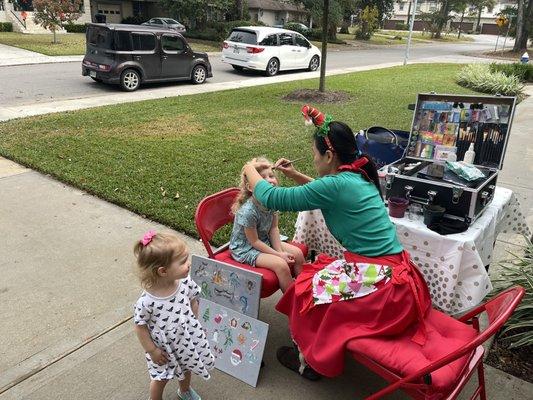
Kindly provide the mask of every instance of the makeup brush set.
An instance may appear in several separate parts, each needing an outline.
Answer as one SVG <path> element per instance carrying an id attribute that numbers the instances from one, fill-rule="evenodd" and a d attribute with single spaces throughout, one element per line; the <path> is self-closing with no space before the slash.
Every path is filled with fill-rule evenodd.
<path id="1" fill-rule="evenodd" d="M 387 197 L 406 197 L 412 202 L 423 204 L 437 204 L 446 208 L 446 213 L 470 223 L 476 219 L 490 203 L 494 195 L 498 173 L 502 167 L 509 136 L 516 103 L 516 97 L 494 96 L 469 96 L 431 93 L 418 95 L 405 157 L 391 164 L 387 169 Z M 467 181 L 446 167 L 446 162 L 463 161 L 465 165 L 477 167 L 484 177 L 473 181 Z"/>

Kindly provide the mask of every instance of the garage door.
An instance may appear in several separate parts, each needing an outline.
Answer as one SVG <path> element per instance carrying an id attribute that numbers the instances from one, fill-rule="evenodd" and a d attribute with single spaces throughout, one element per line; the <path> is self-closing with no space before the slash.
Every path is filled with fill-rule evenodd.
<path id="1" fill-rule="evenodd" d="M 102 14 L 106 16 L 106 23 L 121 23 L 123 18 L 121 12 L 121 6 L 117 4 L 103 3 L 98 3 L 98 8 L 97 6 L 98 13 Z"/>

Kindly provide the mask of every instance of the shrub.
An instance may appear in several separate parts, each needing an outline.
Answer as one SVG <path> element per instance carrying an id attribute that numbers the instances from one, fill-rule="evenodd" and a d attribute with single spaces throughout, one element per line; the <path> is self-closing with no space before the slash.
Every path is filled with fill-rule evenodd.
<path id="1" fill-rule="evenodd" d="M 309 40 L 322 40 L 322 28 L 317 28 L 319 29 L 309 29 L 305 35 Z"/>
<path id="2" fill-rule="evenodd" d="M 520 285 L 525 288 L 526 292 L 522 301 L 506 324 L 503 330 L 499 335 L 502 340 L 510 342 L 509 348 L 516 348 L 529 346 L 533 346 L 533 277 L 533 246 L 530 240 L 526 238 L 527 244 L 524 256 L 519 256 L 513 255 L 514 259 L 500 263 L 500 265 L 503 269 L 503 273 L 499 278 L 494 280 L 494 287 L 496 292 L 500 292 L 508 287 L 516 285 Z"/>
<path id="3" fill-rule="evenodd" d="M 508 76 L 516 76 L 520 81 L 525 82 L 533 82 L 533 65 L 528 64 L 516 63 L 509 64 L 499 63 L 491 63 L 490 68 L 491 72 L 501 72 Z"/>
<path id="4" fill-rule="evenodd" d="M 13 27 L 12 23 L 8 22 L 0 22 L 0 32 L 11 32 L 13 31 Z"/>
<path id="5" fill-rule="evenodd" d="M 207 28 L 201 31 L 186 31 L 184 35 L 185 37 L 189 38 L 205 40 L 214 41 L 220 41 L 219 36 L 219 34 L 216 29 L 212 28 Z"/>
<path id="6" fill-rule="evenodd" d="M 123 24 L 128 24 L 139 25 L 147 21 L 145 17 L 138 15 L 136 16 L 132 16 L 124 18 L 122 21 Z"/>
<path id="7" fill-rule="evenodd" d="M 63 27 L 67 32 L 72 33 L 85 33 L 86 31 L 87 25 L 85 24 L 77 24 L 70 23 L 63 25 Z"/>
<path id="8" fill-rule="evenodd" d="M 308 30 L 308 29 L 303 28 L 302 26 L 298 24 L 293 22 L 288 22 L 290 23 L 285 24 L 284 28 L 290 30 L 295 31 L 305 36 Z"/>
<path id="9" fill-rule="evenodd" d="M 462 69 L 457 76 L 457 83 L 461 85 L 483 93 L 509 95 L 518 96 L 522 94 L 523 88 L 524 86 L 516 76 L 508 76 L 498 71 L 492 73 L 488 64 L 470 64 Z"/>
<path id="10" fill-rule="evenodd" d="M 215 40 L 220 41 L 227 39 L 231 31 L 235 28 L 241 26 L 264 26 L 265 24 L 261 22 L 256 21 L 242 20 L 235 20 L 237 21 L 221 22 L 215 22 L 208 24 L 208 28 L 212 28 L 217 32 L 217 36 Z"/>
<path id="11" fill-rule="evenodd" d="M 401 22 L 397 22 L 395 25 L 395 29 L 398 30 L 409 30 L 409 26 L 405 23 Z"/>

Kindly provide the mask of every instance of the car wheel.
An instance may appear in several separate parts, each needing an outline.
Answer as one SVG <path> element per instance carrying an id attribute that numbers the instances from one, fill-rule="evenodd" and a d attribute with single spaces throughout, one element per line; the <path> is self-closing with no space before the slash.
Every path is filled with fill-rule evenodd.
<path id="1" fill-rule="evenodd" d="M 122 72 L 120 80 L 120 84 L 123 90 L 128 91 L 133 91 L 137 90 L 140 86 L 141 81 L 140 74 L 136 70 L 132 69 L 128 69 Z"/>
<path id="2" fill-rule="evenodd" d="M 276 75 L 279 71 L 279 63 L 278 59 L 274 58 L 273 58 L 268 61 L 265 73 L 266 73 L 267 76 L 272 76 Z"/>
<path id="3" fill-rule="evenodd" d="M 191 76 L 192 83 L 197 84 L 201 84 L 205 82 L 207 77 L 207 69 L 202 65 L 198 65 L 193 68 Z"/>
<path id="4" fill-rule="evenodd" d="M 101 79 L 94 77 L 92 77 L 90 78 L 97 82 L 101 83 L 103 81 Z"/>
<path id="5" fill-rule="evenodd" d="M 232 65 L 233 69 L 235 69 L 237 71 L 241 71 L 245 68 L 244 67 L 236 65 Z"/>
<path id="6" fill-rule="evenodd" d="M 320 59 L 318 55 L 316 55 L 311 58 L 311 59 L 308 67 L 309 71 L 316 71 L 320 65 Z"/>

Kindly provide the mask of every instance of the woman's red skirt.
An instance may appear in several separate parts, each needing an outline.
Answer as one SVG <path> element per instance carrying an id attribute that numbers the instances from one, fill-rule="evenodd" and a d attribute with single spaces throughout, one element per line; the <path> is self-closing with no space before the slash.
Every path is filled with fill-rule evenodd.
<path id="1" fill-rule="evenodd" d="M 381 285 L 377 291 L 366 296 L 349 300 L 315 306 L 304 312 L 312 297 L 312 276 L 336 259 L 322 254 L 311 264 L 305 264 L 302 272 L 277 304 L 276 309 L 288 316 L 291 334 L 305 358 L 306 362 L 317 372 L 328 377 L 333 377 L 342 373 L 344 368 L 344 356 L 347 343 L 353 338 L 397 335 L 416 324 L 418 328 L 412 340 L 422 344 L 426 338 L 422 319 L 432 305 L 427 285 L 418 269 L 410 260 L 406 251 L 401 254 L 370 258 L 347 252 L 344 256 L 348 262 L 372 263 L 391 266 L 393 272 L 391 281 Z"/>

